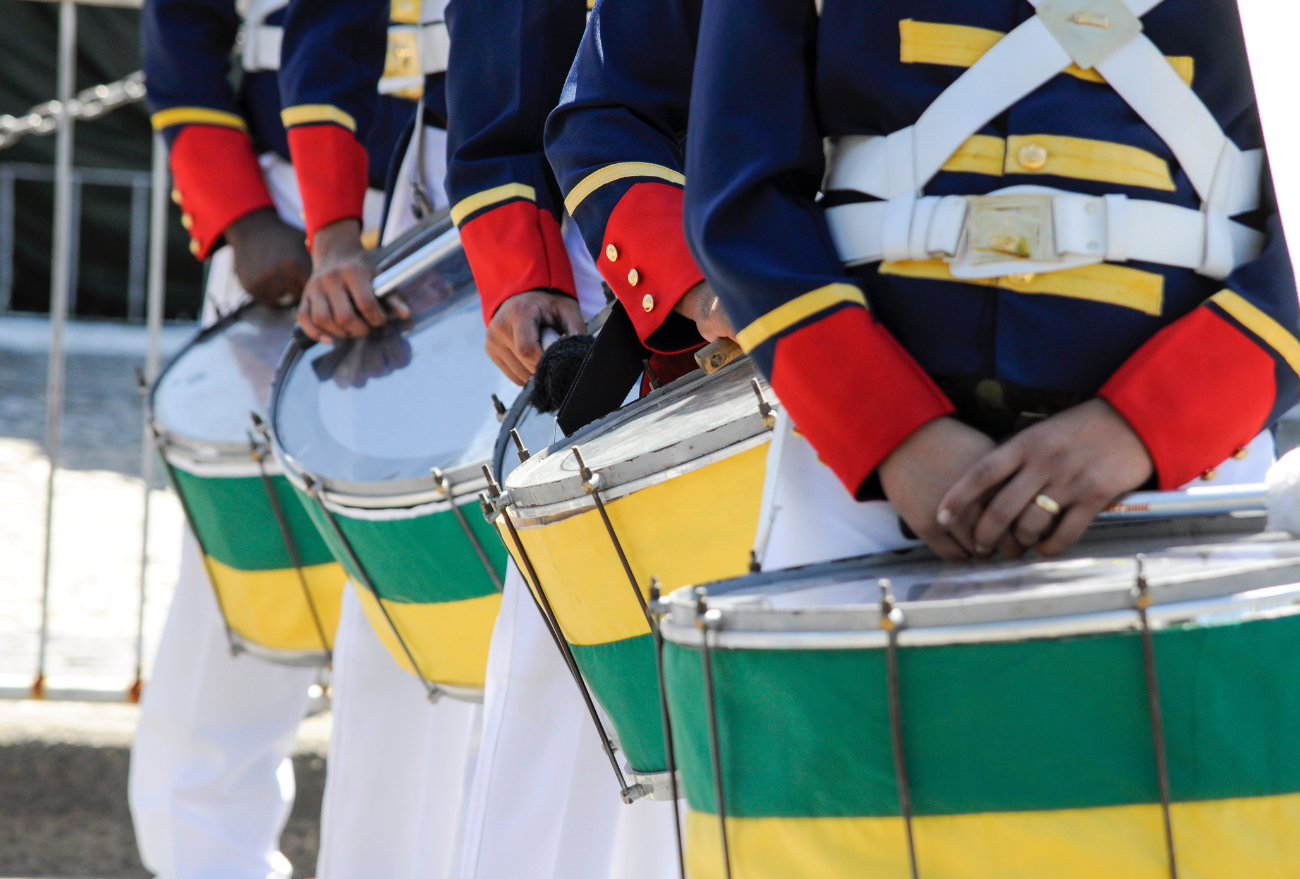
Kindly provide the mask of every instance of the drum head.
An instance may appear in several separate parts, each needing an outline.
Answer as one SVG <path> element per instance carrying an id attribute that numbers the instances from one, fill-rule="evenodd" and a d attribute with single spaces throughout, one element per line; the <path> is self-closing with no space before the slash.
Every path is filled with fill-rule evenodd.
<path id="1" fill-rule="evenodd" d="M 477 475 L 478 463 L 490 458 L 499 428 L 491 400 L 493 392 L 509 405 L 520 391 L 495 366 L 484 351 L 485 330 L 477 290 L 454 228 L 447 230 L 441 254 L 428 268 L 398 286 L 413 311 L 410 320 L 391 322 L 366 336 L 329 345 L 294 346 L 285 356 L 276 379 L 271 416 L 275 440 L 291 467 L 322 480 L 332 491 L 383 495 L 415 487 L 428 488 L 430 469 L 438 466 L 456 483 Z"/>
<path id="2" fill-rule="evenodd" d="M 252 411 L 265 419 L 276 366 L 291 340 L 295 319 L 294 309 L 275 309 L 251 303 L 199 334 L 172 360 L 156 382 L 150 397 L 150 418 L 166 442 L 191 448 L 210 457 L 224 452 L 248 460 Z"/>
<path id="3" fill-rule="evenodd" d="M 508 485 L 517 506 L 536 507 L 584 498 L 582 480 L 571 448 L 578 446 L 588 467 L 601 475 L 603 496 L 614 497 L 640 486 L 642 479 L 669 476 L 673 468 L 700 463 L 710 456 L 767 435 L 750 382 L 757 377 L 769 401 L 776 402 L 751 360 L 743 357 L 711 375 L 693 372 L 588 426 L 536 456 L 510 476 Z"/>

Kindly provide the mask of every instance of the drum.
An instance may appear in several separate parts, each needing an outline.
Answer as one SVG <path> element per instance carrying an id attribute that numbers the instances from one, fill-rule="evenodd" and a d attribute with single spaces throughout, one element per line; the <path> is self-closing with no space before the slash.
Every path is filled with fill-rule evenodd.
<path id="1" fill-rule="evenodd" d="M 447 220 L 419 233 L 424 243 L 381 271 L 374 284 L 380 294 L 399 289 L 411 307 L 412 317 L 374 330 L 369 336 L 327 346 L 296 340 L 279 365 L 271 406 L 271 422 L 276 454 L 333 553 L 359 587 L 358 595 L 376 632 L 402 667 L 424 680 L 434 698 L 442 694 L 469 700 L 481 699 L 490 636 L 500 604 L 500 590 L 506 555 L 480 511 L 476 495 L 487 485 L 482 466 L 489 461 L 500 426 L 492 397 L 510 400 L 519 392 L 488 359 L 478 294 L 455 227 Z"/>
<path id="2" fill-rule="evenodd" d="M 1285 533 L 1264 533 L 1263 498 L 1232 490 L 1220 496 L 1176 493 L 1171 502 L 1181 518 L 1159 518 L 1164 497 L 1132 498 L 1060 560 L 946 565 L 922 549 L 749 576 L 672 594 L 662 624 L 664 673 L 688 811 L 686 836 L 691 877 L 919 877 L 923 879 L 1060 877 L 1291 876 L 1300 857 L 1300 650 L 1300 541 Z"/>
<path id="3" fill-rule="evenodd" d="M 166 469 L 202 553 L 204 563 L 225 620 L 232 650 L 291 665 L 327 665 L 339 616 L 344 575 L 273 458 L 253 419 L 265 419 L 276 362 L 290 341 L 295 320 L 293 310 L 247 305 L 204 331 L 186 345 L 160 375 L 149 396 L 149 421 Z"/>
<path id="4" fill-rule="evenodd" d="M 770 395 L 752 363 L 743 358 L 708 376 L 695 371 L 533 455 L 504 480 L 506 493 L 496 501 L 509 514 L 496 520 L 508 549 L 550 609 L 578 669 L 611 722 L 625 759 L 624 796 L 671 797 L 654 648 L 645 605 L 652 577 L 657 577 L 664 589 L 747 571 L 755 534 L 769 438 L 770 408 L 761 408 L 752 383 Z"/>

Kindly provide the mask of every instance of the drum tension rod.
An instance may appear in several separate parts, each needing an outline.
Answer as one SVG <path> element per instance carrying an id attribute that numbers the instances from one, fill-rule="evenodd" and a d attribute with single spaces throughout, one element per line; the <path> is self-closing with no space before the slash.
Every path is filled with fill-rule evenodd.
<path id="1" fill-rule="evenodd" d="M 503 592 L 503 584 L 500 576 L 490 561 L 478 537 L 473 531 L 463 512 L 455 502 L 452 491 L 452 484 L 440 468 L 432 467 L 431 475 L 437 488 L 447 499 L 451 511 L 455 517 L 488 576 L 494 585 L 498 593 Z"/>
<path id="2" fill-rule="evenodd" d="M 151 426 L 156 446 L 181 507 L 185 519 L 198 546 L 203 566 L 216 599 L 226 633 L 229 651 L 232 657 L 236 657 L 244 651 L 229 622 L 220 591 L 217 586 L 217 579 L 214 577 L 210 558 L 198 530 L 195 519 L 177 475 L 176 469 L 163 451 L 164 439 L 156 426 Z"/>
<path id="3" fill-rule="evenodd" d="M 751 387 L 758 398 L 758 406 L 763 426 L 770 430 L 774 428 L 776 422 L 776 418 L 773 406 L 767 401 L 757 378 L 752 378 L 750 382 Z"/>
<path id="4" fill-rule="evenodd" d="M 250 454 L 258 466 L 260 477 L 287 551 L 298 578 L 328 663 L 332 663 L 332 651 L 313 597 L 308 585 L 300 554 L 277 493 L 265 466 L 265 457 L 270 448 L 269 429 L 256 412 L 249 412 L 254 430 L 249 432 Z M 254 431 L 262 437 L 260 445 Z"/>
<path id="5" fill-rule="evenodd" d="M 1152 600 L 1145 571 L 1145 554 L 1137 554 L 1135 559 L 1137 567 L 1136 583 L 1132 593 L 1140 623 L 1144 668 L 1158 785 L 1161 802 L 1164 831 L 1170 879 L 1177 879 L 1178 875 L 1171 819 L 1171 791 L 1154 644 L 1148 613 Z"/>
<path id="6" fill-rule="evenodd" d="M 674 836 L 681 879 L 685 879 L 684 857 L 679 798 L 679 788 L 672 728 L 664 672 L 664 640 L 661 633 L 660 618 L 668 610 L 661 600 L 661 586 L 658 576 L 652 576 L 649 588 L 650 598 L 649 605 L 657 623 L 651 628 L 655 649 L 662 720 L 664 732 L 666 761 L 669 774 L 674 817 Z"/>
<path id="7" fill-rule="evenodd" d="M 504 421 L 507 414 L 507 408 L 494 392 L 491 396 L 492 402 L 497 419 L 499 423 Z"/>
<path id="8" fill-rule="evenodd" d="M 305 472 L 302 476 L 307 493 L 320 510 L 332 533 L 343 549 L 353 570 L 361 581 L 361 585 L 372 594 L 391 631 L 401 647 L 415 674 L 425 685 L 429 702 L 436 703 L 444 694 L 443 689 L 424 675 L 410 648 L 388 611 L 367 570 L 358 557 L 350 541 L 344 533 L 332 511 L 326 505 L 319 482 Z"/>
<path id="9" fill-rule="evenodd" d="M 895 600 L 890 592 L 891 582 L 883 577 L 878 583 L 880 590 L 880 609 L 879 626 L 886 634 L 886 669 L 890 728 L 893 757 L 900 809 L 904 822 L 911 878 L 917 879 L 918 871 L 912 824 L 912 807 L 910 785 L 907 771 L 902 724 L 900 679 L 898 665 L 898 631 L 904 623 L 903 611 L 895 606 Z"/>
<path id="10" fill-rule="evenodd" d="M 640 784 L 628 785 L 615 755 L 612 740 L 603 723 L 571 649 L 563 634 L 551 605 L 529 556 L 523 545 L 509 512 L 513 500 L 509 493 L 501 489 L 488 464 L 482 464 L 482 470 L 487 481 L 488 504 L 504 523 L 523 565 L 529 588 L 529 592 L 578 688 L 592 720 L 615 775 L 623 801 L 628 804 L 648 793 Z"/>
<path id="11" fill-rule="evenodd" d="M 726 879 L 732 879 L 732 874 L 726 818 L 725 799 L 720 738 L 709 635 L 711 629 L 717 628 L 721 622 L 721 612 L 707 608 L 707 590 L 703 587 L 696 587 L 695 623 L 701 634 L 701 648 L 702 670 L 708 713 L 711 759 Z"/>
<path id="12" fill-rule="evenodd" d="M 511 428 L 509 432 L 509 436 L 516 446 L 517 454 L 521 463 L 526 462 L 531 456 L 521 437 L 516 428 Z"/>
<path id="13" fill-rule="evenodd" d="M 574 458 L 579 468 L 583 490 L 592 497 L 640 608 L 652 633 L 657 632 L 657 625 L 643 596 L 620 541 L 614 529 L 599 491 L 602 480 L 600 474 L 594 472 L 586 465 L 579 448 L 575 445 L 572 450 Z"/>

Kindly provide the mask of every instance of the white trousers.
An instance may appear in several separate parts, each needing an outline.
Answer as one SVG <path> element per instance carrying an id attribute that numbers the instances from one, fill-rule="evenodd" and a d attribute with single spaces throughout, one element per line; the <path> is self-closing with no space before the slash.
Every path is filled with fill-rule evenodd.
<path id="1" fill-rule="evenodd" d="M 334 652 L 333 717 L 321 826 L 321 842 L 316 876 L 321 879 L 441 879 L 452 875 L 451 866 L 458 856 L 461 807 L 479 736 L 480 706 L 447 698 L 431 705 L 419 680 L 399 667 L 372 629 L 350 582 L 345 593 Z"/>
<path id="2" fill-rule="evenodd" d="M 670 802 L 639 801 L 629 806 L 622 804 L 615 778 L 583 700 L 513 561 L 507 568 L 502 609 L 494 627 L 488 659 L 482 743 L 466 809 L 464 857 L 459 879 L 667 879 L 678 875 Z M 601 279 L 574 224 L 566 218 L 564 235 L 583 312 L 589 317 L 605 305 Z"/>
<path id="3" fill-rule="evenodd" d="M 482 713 L 481 706 L 446 698 L 430 705 L 420 680 L 401 669 L 373 630 L 353 590 L 361 587 L 351 582 L 345 595 L 334 652 L 333 723 L 323 804 L 318 879 L 435 879 L 454 876 L 460 853 L 462 807 L 475 764 Z M 390 241 L 414 225 L 408 181 L 413 158 L 409 151 L 401 166 L 382 240 Z M 445 162 L 445 132 L 429 128 L 424 137 L 426 174 L 436 206 L 445 206 L 440 162 Z"/>
<path id="4" fill-rule="evenodd" d="M 289 758 L 315 671 L 274 665 L 246 655 L 230 657 L 222 618 L 194 539 L 187 531 L 183 542 L 181 572 L 156 659 L 154 675 L 144 689 L 130 765 L 129 801 L 143 864 L 164 879 L 288 879 L 292 870 L 277 845 L 294 798 L 293 769 Z M 206 327 L 249 300 L 235 275 L 231 248 L 223 245 L 210 257 L 202 322 Z M 301 227 L 301 200 L 291 165 L 271 152 L 258 159 L 278 213 L 286 223 Z M 367 228 L 376 226 L 383 194 L 369 191 L 365 208 Z"/>
<path id="5" fill-rule="evenodd" d="M 232 658 L 223 622 L 194 537 L 187 531 L 183 543 L 180 576 L 160 644 L 154 674 L 144 689 L 131 757 L 128 796 L 143 864 L 163 879 L 288 879 L 293 870 L 278 849 L 278 841 L 294 799 L 294 778 L 290 756 L 315 670 L 273 665 L 245 654 Z"/>

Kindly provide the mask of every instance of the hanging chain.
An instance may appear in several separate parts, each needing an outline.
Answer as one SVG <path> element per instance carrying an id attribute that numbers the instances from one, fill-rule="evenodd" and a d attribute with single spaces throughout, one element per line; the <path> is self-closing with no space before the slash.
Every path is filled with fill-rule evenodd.
<path id="1" fill-rule="evenodd" d="M 123 106 L 139 102 L 146 94 L 143 71 L 136 71 L 123 79 L 84 90 L 68 103 L 66 110 L 75 120 L 95 119 Z M 11 146 L 27 134 L 42 135 L 54 132 L 65 111 L 64 105 L 57 100 L 38 104 L 22 116 L 0 115 L 0 149 Z"/>

